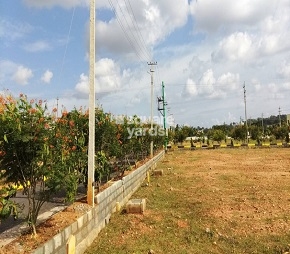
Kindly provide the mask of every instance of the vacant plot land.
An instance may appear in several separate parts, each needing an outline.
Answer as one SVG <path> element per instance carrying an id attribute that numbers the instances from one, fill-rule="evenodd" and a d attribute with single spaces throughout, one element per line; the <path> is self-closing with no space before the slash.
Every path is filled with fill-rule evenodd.
<path id="1" fill-rule="evenodd" d="M 147 206 L 143 215 L 120 213 L 115 213 L 107 227 L 103 229 L 87 253 L 224 253 L 288 253 L 290 249 L 290 149 L 265 148 L 263 149 L 232 149 L 198 150 L 191 151 L 185 150 L 169 152 L 163 161 L 158 164 L 158 169 L 163 169 L 164 175 L 158 177 L 152 176 L 150 186 L 143 186 L 134 194 L 134 198 L 146 198 Z"/>

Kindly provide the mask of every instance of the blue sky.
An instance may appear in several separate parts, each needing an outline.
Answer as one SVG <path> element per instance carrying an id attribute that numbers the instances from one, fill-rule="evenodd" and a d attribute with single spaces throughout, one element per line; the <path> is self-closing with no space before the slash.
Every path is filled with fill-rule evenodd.
<path id="1" fill-rule="evenodd" d="M 244 100 L 243 85 L 245 81 L 246 89 L 248 118 L 277 115 L 280 108 L 282 114 L 290 114 L 290 0 L 258 0 L 254 1 L 246 0 L 235 1 L 229 0 L 199 0 L 195 1 L 179 0 L 123 0 L 96 0 L 96 92 L 97 104 L 102 105 L 105 111 L 118 115 L 124 114 L 150 117 L 150 79 L 148 62 L 157 61 L 154 74 L 154 115 L 158 116 L 156 97 L 161 95 L 161 82 L 164 81 L 168 106 L 168 114 L 174 117 L 175 123 L 209 127 L 215 124 L 237 122 L 244 118 Z M 89 0 L 18 0 L 18 1 L 0 1 L 0 93 L 10 92 L 16 96 L 23 93 L 31 98 L 47 100 L 50 110 L 56 106 L 58 97 L 60 111 L 64 107 L 69 110 L 75 107 L 88 107 Z"/>

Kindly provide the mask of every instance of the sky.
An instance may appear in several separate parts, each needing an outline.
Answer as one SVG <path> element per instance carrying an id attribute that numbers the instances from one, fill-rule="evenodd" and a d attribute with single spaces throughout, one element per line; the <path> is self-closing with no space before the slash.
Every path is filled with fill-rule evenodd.
<path id="1" fill-rule="evenodd" d="M 218 0 L 118 0 L 96 0 L 96 62 L 95 66 L 96 96 L 96 104 L 116 116 L 125 115 L 130 116 L 137 115 L 144 119 L 151 118 L 151 74 L 153 79 L 153 114 L 156 119 L 163 119 L 158 110 L 157 97 L 162 96 L 161 83 L 165 85 L 166 115 L 171 118 L 167 121 L 173 124 L 206 127 L 245 120 L 245 104 L 248 118 L 258 118 L 281 114 L 290 114 L 290 0 Z M 59 110 L 89 107 L 89 0 L 20 0 L 8 1 L 0 0 L 0 93 L 25 94 L 30 98 L 46 100 L 49 110 L 58 106 Z M 147 65 L 156 61 L 158 65 Z"/>

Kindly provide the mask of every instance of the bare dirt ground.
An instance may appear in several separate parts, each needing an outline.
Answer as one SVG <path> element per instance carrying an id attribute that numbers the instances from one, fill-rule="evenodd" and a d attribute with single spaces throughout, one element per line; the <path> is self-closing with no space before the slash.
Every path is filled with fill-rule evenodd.
<path id="1" fill-rule="evenodd" d="M 87 211 L 92 208 L 88 205 L 87 205 L 85 200 L 76 202 L 71 205 L 62 211 L 57 213 L 51 217 L 46 221 L 37 226 L 37 236 L 32 238 L 31 232 L 28 231 L 1 249 L 0 252 L 2 254 L 23 253 L 30 253 L 34 249 L 38 248 L 42 244 L 49 240 L 63 229 L 73 223 L 78 218 Z"/>
<path id="2" fill-rule="evenodd" d="M 191 151 L 187 150 L 176 150 L 167 154 L 165 160 L 157 165 L 159 169 L 163 169 L 164 173 L 162 177 L 151 177 L 151 186 L 141 188 L 134 194 L 134 198 L 147 198 L 147 208 L 143 215 L 133 214 L 114 214 L 109 225 L 101 232 L 86 253 L 220 253 L 290 253 L 290 149 L 282 148 L 242 149 L 239 149 L 225 149 L 207 150 L 203 149 Z"/>

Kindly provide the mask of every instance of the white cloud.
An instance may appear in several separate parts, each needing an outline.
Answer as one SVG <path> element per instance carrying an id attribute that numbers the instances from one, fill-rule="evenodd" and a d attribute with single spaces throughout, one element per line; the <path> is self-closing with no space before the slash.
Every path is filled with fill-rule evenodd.
<path id="1" fill-rule="evenodd" d="M 283 88 L 287 90 L 290 90 L 290 82 L 285 82 L 287 83 L 283 83 Z"/>
<path id="2" fill-rule="evenodd" d="M 76 91 L 84 94 L 89 94 L 89 77 L 87 76 L 83 73 L 80 76 L 80 78 L 78 82 L 75 87 Z"/>
<path id="3" fill-rule="evenodd" d="M 190 96 L 194 96 L 198 95 L 198 92 L 196 84 L 192 79 L 188 79 L 186 83 L 185 90 L 183 92 L 183 96 L 185 96 L 185 98 L 188 94 Z"/>
<path id="4" fill-rule="evenodd" d="M 222 89 L 226 91 L 235 90 L 236 90 L 240 82 L 240 79 L 239 74 L 235 74 L 228 72 L 229 73 L 222 74 L 217 80 L 217 85 L 221 87 L 219 88 Z"/>
<path id="5" fill-rule="evenodd" d="M 144 61 L 152 60 L 151 52 L 149 49 L 165 39 L 170 34 L 176 29 L 186 24 L 188 16 L 189 8 L 188 1 L 184 0 L 162 0 L 158 1 L 148 0 L 142 0 L 138 1 L 131 1 L 132 12 L 125 2 L 120 2 L 114 5 L 117 14 L 118 15 L 108 22 L 100 21 L 97 22 L 97 26 L 98 34 L 96 43 L 110 52 L 125 53 L 132 53 L 135 55 L 137 51 L 138 58 Z"/>
<path id="6" fill-rule="evenodd" d="M 190 6 L 190 11 L 194 18 L 196 22 L 195 24 L 198 29 L 203 30 L 208 32 L 215 31 L 219 29 L 228 29 L 237 26 L 243 26 L 248 27 L 257 23 L 262 20 L 273 11 L 277 4 L 277 0 L 267 0 L 269 1 L 259 0 L 254 1 L 248 0 L 242 0 L 238 1 L 226 0 L 215 1 L 209 0 L 204 0 L 202 1 L 191 1 Z"/>
<path id="7" fill-rule="evenodd" d="M 1 61 L 0 62 L 0 70 L 1 68 L 0 75 L 0 82 L 4 84 L 2 85 L 6 85 L 5 83 L 8 81 L 9 77 L 13 76 L 13 74 L 16 70 L 17 69 L 17 65 L 13 62 L 8 60 L 3 60 Z"/>
<path id="8" fill-rule="evenodd" d="M 262 89 L 262 86 L 259 80 L 255 79 L 252 79 L 251 82 L 251 84 L 253 84 L 255 91 L 258 92 Z"/>
<path id="9" fill-rule="evenodd" d="M 31 7 L 42 8 L 50 8 L 54 6 L 60 6 L 64 8 L 69 8 L 77 6 L 83 6 L 87 5 L 89 1 L 87 0 L 61 0 L 63 1 L 55 0 L 24 0 L 24 3 L 29 6 Z"/>
<path id="10" fill-rule="evenodd" d="M 183 96 L 187 96 L 194 97 L 200 96 L 208 98 L 223 98 L 227 96 L 231 92 L 236 90 L 238 85 L 240 81 L 239 74 L 234 74 L 229 72 L 222 75 L 216 79 L 214 73 L 212 69 L 209 69 L 203 73 L 200 79 L 196 82 L 190 78 L 187 80 L 185 88 L 182 94 Z"/>
<path id="11" fill-rule="evenodd" d="M 116 90 L 120 87 L 121 81 L 120 68 L 112 59 L 104 58 L 96 62 L 95 69 L 96 80 L 95 83 L 95 90 L 98 95 L 101 96 L 104 94 L 112 92 Z M 88 94 L 89 92 L 89 77 L 82 73 L 80 76 L 79 82 L 77 83 L 75 87 L 76 91 L 81 93 L 84 94 Z"/>
<path id="12" fill-rule="evenodd" d="M 33 77 L 33 73 L 31 69 L 28 68 L 8 60 L 3 60 L 1 61 L 0 62 L 0 70 L 1 68 L 0 77 L 0 81 L 4 87 L 9 86 L 11 81 L 18 83 L 16 84 L 24 85 L 28 84 L 29 80 Z"/>
<path id="13" fill-rule="evenodd" d="M 199 81 L 199 93 L 202 94 L 209 95 L 209 96 L 213 95 L 214 91 L 214 87 L 213 85 L 215 84 L 216 80 L 214 76 L 213 71 L 212 69 L 208 69 L 206 72 L 205 71 Z"/>
<path id="14" fill-rule="evenodd" d="M 22 66 L 18 66 L 18 67 L 12 78 L 15 82 L 21 85 L 25 85 L 28 84 L 29 80 L 29 79 L 33 77 L 33 73 L 32 70 L 21 65 Z"/>
<path id="15" fill-rule="evenodd" d="M 0 17 L 0 38 L 2 38 L 8 40 L 12 40 L 12 41 L 23 38 L 24 36 L 28 34 L 33 30 L 32 26 L 25 22 L 18 22 L 14 20 L 10 20 L 6 19 Z"/>
<path id="16" fill-rule="evenodd" d="M 278 92 L 278 88 L 277 84 L 273 83 L 269 83 L 271 84 L 268 84 L 268 89 L 270 90 L 271 94 L 273 93 L 274 94 Z"/>
<path id="17" fill-rule="evenodd" d="M 97 93 L 110 92 L 115 90 L 119 88 L 121 83 L 120 68 L 112 59 L 104 58 L 96 62 L 96 67 L 95 65 L 96 71 L 95 70 L 96 78 L 96 91 Z"/>
<path id="18" fill-rule="evenodd" d="M 252 59 L 255 54 L 253 50 L 253 44 L 251 36 L 247 33 L 236 32 L 228 37 L 224 38 L 219 44 L 219 48 L 214 52 L 213 51 L 212 57 L 213 61 L 223 61 L 224 59 L 232 61 L 247 61 L 252 60 Z"/>
<path id="19" fill-rule="evenodd" d="M 290 78 L 290 62 L 283 61 L 280 65 L 279 68 L 277 72 L 279 77 L 284 78 Z"/>
<path id="20" fill-rule="evenodd" d="M 288 41 L 290 40 L 290 18 L 289 14 L 290 8 L 286 6 L 281 5 L 276 11 L 276 15 L 269 15 L 264 21 L 261 25 L 261 47 L 263 51 L 267 54 L 274 54 L 278 52 L 282 52 L 290 49 Z"/>
<path id="21" fill-rule="evenodd" d="M 55 6 L 59 6 L 66 9 L 74 7 L 85 7 L 89 6 L 90 0 L 61 0 L 63 1 L 55 0 L 23 0 L 26 5 L 30 7 L 39 8 L 51 8 Z M 96 3 L 96 7 L 99 8 L 108 7 L 109 5 L 108 1 L 106 0 L 97 0 Z"/>
<path id="22" fill-rule="evenodd" d="M 50 70 L 46 70 L 44 74 L 42 75 L 41 79 L 43 82 L 48 84 L 48 82 L 49 84 L 53 76 L 53 74 Z"/>
<path id="23" fill-rule="evenodd" d="M 46 51 L 51 49 L 51 47 L 48 42 L 41 40 L 31 43 L 27 44 L 26 43 L 23 47 L 26 51 L 31 52 L 35 52 Z"/>

